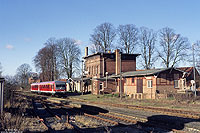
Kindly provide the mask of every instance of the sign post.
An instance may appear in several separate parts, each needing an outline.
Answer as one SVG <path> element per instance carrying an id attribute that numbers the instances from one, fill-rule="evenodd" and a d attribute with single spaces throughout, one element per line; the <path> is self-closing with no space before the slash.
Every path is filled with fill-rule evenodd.
<path id="1" fill-rule="evenodd" d="M 2 115 L 3 111 L 3 105 L 4 107 L 3 102 L 4 104 L 3 100 L 4 86 L 4 78 L 0 78 L 0 112 Z"/>

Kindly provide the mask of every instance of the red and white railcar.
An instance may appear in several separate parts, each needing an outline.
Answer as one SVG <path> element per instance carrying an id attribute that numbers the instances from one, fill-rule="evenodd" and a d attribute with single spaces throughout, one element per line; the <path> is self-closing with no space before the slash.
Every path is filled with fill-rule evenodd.
<path id="1" fill-rule="evenodd" d="M 46 93 L 50 93 L 54 94 L 59 93 L 65 93 L 66 91 L 66 82 L 62 81 L 51 81 L 47 82 L 35 83 L 31 84 L 31 92 Z"/>

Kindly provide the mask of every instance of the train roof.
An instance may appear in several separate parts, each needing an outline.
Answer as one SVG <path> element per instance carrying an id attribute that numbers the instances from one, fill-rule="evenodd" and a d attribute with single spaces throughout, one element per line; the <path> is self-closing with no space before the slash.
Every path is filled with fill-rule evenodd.
<path id="1" fill-rule="evenodd" d="M 30 84 L 33 85 L 43 84 L 47 84 L 60 83 L 67 83 L 64 81 L 48 81 L 46 82 L 34 83 Z"/>

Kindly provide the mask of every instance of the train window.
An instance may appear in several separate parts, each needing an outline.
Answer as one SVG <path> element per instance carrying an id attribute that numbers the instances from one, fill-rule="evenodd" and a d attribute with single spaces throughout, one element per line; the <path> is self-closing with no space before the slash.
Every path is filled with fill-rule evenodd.
<path id="1" fill-rule="evenodd" d="M 56 84 L 56 87 L 65 87 L 65 84 Z"/>

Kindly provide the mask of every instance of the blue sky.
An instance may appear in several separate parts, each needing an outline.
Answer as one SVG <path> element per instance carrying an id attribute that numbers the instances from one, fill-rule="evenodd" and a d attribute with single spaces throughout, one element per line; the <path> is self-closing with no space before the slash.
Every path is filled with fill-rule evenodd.
<path id="1" fill-rule="evenodd" d="M 134 24 L 138 27 L 144 26 L 156 30 L 158 30 L 167 26 L 174 29 L 183 36 L 188 37 L 191 43 L 200 40 L 200 19 L 199 15 L 200 11 L 200 1 L 198 0 L 125 0 L 59 0 L 0 0 L 0 61 L 2 65 L 4 75 L 14 75 L 17 67 L 24 63 L 30 64 L 34 71 L 34 65 L 32 61 L 38 50 L 43 47 L 43 45 L 48 38 L 53 37 L 59 38 L 66 37 L 70 37 L 81 41 L 80 47 L 81 47 L 83 55 L 84 47 L 90 45 L 89 38 L 95 27 L 104 22 L 110 22 L 116 27 L 120 24 Z"/>

